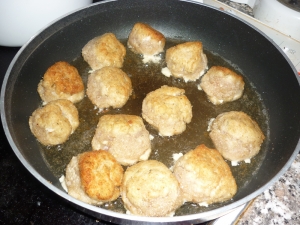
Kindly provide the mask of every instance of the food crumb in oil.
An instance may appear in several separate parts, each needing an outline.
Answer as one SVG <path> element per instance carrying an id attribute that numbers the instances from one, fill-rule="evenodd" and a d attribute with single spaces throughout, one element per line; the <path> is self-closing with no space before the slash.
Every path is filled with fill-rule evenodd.
<path id="1" fill-rule="evenodd" d="M 162 68 L 161 72 L 163 72 L 161 73 L 167 77 L 171 77 L 171 75 L 172 75 L 170 70 L 166 67 L 165 67 L 163 68 Z"/>
<path id="2" fill-rule="evenodd" d="M 208 125 L 207 130 L 209 133 L 211 130 L 211 126 L 213 122 L 215 119 L 216 118 L 212 118 L 208 121 Z"/>
<path id="3" fill-rule="evenodd" d="M 182 158 L 183 154 L 180 152 L 181 153 L 174 153 L 172 156 L 172 157 L 175 163 L 181 156 Z"/>
<path id="4" fill-rule="evenodd" d="M 200 205 L 198 206 L 207 207 L 208 207 L 208 204 L 206 202 L 202 202 L 198 204 Z"/>
<path id="5" fill-rule="evenodd" d="M 199 83 L 197 86 L 198 91 L 199 90 L 202 91 L 202 89 Z"/>
<path id="6" fill-rule="evenodd" d="M 231 165 L 234 166 L 238 166 L 239 164 L 239 162 L 237 161 L 231 161 Z"/>
<path id="7" fill-rule="evenodd" d="M 245 159 L 244 162 L 249 164 L 250 162 L 251 164 L 251 159 Z"/>

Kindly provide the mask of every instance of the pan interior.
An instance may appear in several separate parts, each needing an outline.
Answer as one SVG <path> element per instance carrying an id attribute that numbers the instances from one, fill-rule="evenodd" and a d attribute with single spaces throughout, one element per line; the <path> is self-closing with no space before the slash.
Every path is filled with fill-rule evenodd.
<path id="1" fill-rule="evenodd" d="M 163 162 L 166 166 L 170 168 L 174 165 L 173 154 L 178 153 L 184 154 L 199 145 L 204 144 L 209 147 L 214 148 L 207 130 L 210 119 L 214 118 L 221 113 L 231 111 L 242 111 L 251 116 L 254 120 L 258 122 L 265 135 L 268 136 L 268 117 L 262 100 L 252 84 L 243 76 L 246 83 L 244 95 L 239 100 L 221 105 L 216 106 L 209 102 L 204 92 L 199 90 L 198 87 L 200 80 L 193 82 L 185 82 L 181 79 L 169 78 L 161 74 L 161 69 L 166 66 L 164 60 L 157 64 L 153 63 L 144 64 L 140 55 L 135 54 L 128 49 L 122 70 L 129 75 L 133 85 L 133 93 L 126 105 L 118 109 L 114 109 L 110 108 L 102 112 L 93 106 L 87 96 L 81 102 L 76 104 L 79 111 L 80 119 L 80 126 L 70 138 L 67 142 L 61 145 L 50 147 L 40 145 L 41 153 L 48 166 L 57 178 L 65 174 L 65 169 L 71 158 L 83 152 L 92 150 L 91 143 L 99 118 L 106 114 L 128 114 L 141 116 L 142 101 L 148 93 L 157 89 L 164 85 L 173 86 L 184 89 L 188 98 L 193 106 L 193 117 L 191 123 L 187 125 L 187 129 L 182 134 L 169 137 L 162 137 L 158 135 L 158 132 L 145 122 L 147 129 L 154 138 L 151 142 L 152 144 L 152 152 L 149 158 Z M 232 167 L 230 162 L 228 162 L 236 179 L 239 191 L 242 191 L 257 172 L 264 158 L 266 151 L 267 142 L 266 140 L 260 153 L 252 159 L 250 164 L 242 162 L 238 167 Z M 186 215 L 210 210 L 230 203 L 230 201 L 220 204 L 214 204 L 207 207 L 201 207 L 196 204 L 186 204 L 177 211 L 177 215 Z M 208 51 L 205 51 L 209 63 L 208 68 L 215 65 L 227 67 L 240 74 L 239 68 L 219 56 Z M 75 60 L 71 62 L 79 71 L 83 79 L 86 86 L 90 68 L 80 55 Z M 120 199 L 113 202 L 100 206 L 118 212 L 126 212 Z M 166 49 L 180 43 L 182 43 L 174 40 L 167 40 Z M 126 39 L 122 42 L 126 47 Z M 164 54 L 160 54 L 163 60 Z"/>

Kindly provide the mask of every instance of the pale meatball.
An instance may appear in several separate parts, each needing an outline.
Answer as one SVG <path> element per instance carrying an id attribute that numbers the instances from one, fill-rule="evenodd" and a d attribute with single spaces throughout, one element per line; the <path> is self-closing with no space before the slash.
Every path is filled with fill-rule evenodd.
<path id="1" fill-rule="evenodd" d="M 142 54 L 144 58 L 144 62 L 152 61 L 154 62 L 158 62 L 160 58 L 155 59 L 155 57 L 152 57 L 164 51 L 165 42 L 165 38 L 164 35 L 150 26 L 146 24 L 140 23 L 136 23 L 133 28 L 129 35 L 127 44 L 129 48 L 130 49 L 134 52 L 138 54 Z"/>
<path id="2" fill-rule="evenodd" d="M 154 160 L 149 160 L 147 161 L 140 162 L 130 167 L 125 171 L 121 189 L 121 195 L 125 207 L 129 212 L 126 213 L 142 216 L 158 217 L 167 216 L 173 216 L 176 209 L 180 207 L 183 203 L 182 194 L 179 184 L 172 172 L 162 163 Z"/>
<path id="3" fill-rule="evenodd" d="M 217 150 L 221 153 L 224 158 L 234 162 L 237 162 L 250 159 L 254 156 L 260 151 L 261 145 L 265 137 L 257 123 L 249 116 L 243 112 L 232 111 L 230 112 L 226 112 L 218 115 L 211 125 L 211 131 L 209 134 Z"/>
<path id="4" fill-rule="evenodd" d="M 69 195 L 79 200 L 89 204 L 96 205 L 101 205 L 103 202 L 112 201 L 118 198 L 120 194 L 120 188 L 122 181 L 124 172 L 122 167 L 115 159 L 111 154 L 106 151 L 99 150 L 97 151 L 91 151 L 83 153 L 73 157 L 70 162 L 67 166 L 66 171 L 65 182 L 67 189 Z"/>
<path id="5" fill-rule="evenodd" d="M 128 100 L 132 92 L 132 86 L 131 81 L 127 74 L 120 69 L 113 67 L 106 67 L 95 71 L 89 75 L 87 85 L 87 95 L 91 102 L 100 109 L 111 107 L 116 108 L 120 108 L 124 106 Z"/>
<path id="6" fill-rule="evenodd" d="M 192 106 L 189 100 L 184 94 L 186 90 L 173 87 L 163 86 L 158 89 L 147 94 L 142 104 L 142 117 L 150 124 L 155 128 L 156 128 L 161 136 L 170 136 L 180 134 L 186 130 L 186 124 L 191 122 L 192 116 Z"/>
<path id="7" fill-rule="evenodd" d="M 234 101 L 238 99 L 242 96 L 245 84 L 243 80 L 243 77 L 239 75 L 227 68 L 219 66 L 212 66 L 208 71 L 202 78 L 201 81 L 200 86 L 206 94 L 208 98 L 213 104 L 218 105 L 223 103 L 228 102 Z"/>
<path id="8" fill-rule="evenodd" d="M 38 92 L 45 105 L 46 104 L 51 101 L 59 99 L 65 99 L 69 100 L 74 103 L 81 101 L 84 97 L 84 85 L 81 77 L 78 72 L 76 68 L 68 63 L 63 61 L 60 61 L 49 67 L 45 73 L 43 78 L 38 85 Z"/>
<path id="9" fill-rule="evenodd" d="M 194 81 L 201 77 L 204 73 L 207 68 L 207 56 L 203 53 L 203 49 L 202 42 L 196 41 L 194 42 L 189 42 L 183 43 L 167 49 L 166 54 L 166 58 L 167 68 L 162 68 L 162 73 L 167 76 L 173 76 L 177 78 L 183 78 L 185 82 Z"/>
<path id="10" fill-rule="evenodd" d="M 115 115 L 105 115 L 100 118 L 97 127 L 95 134 L 92 140 L 92 147 L 94 150 L 101 149 L 106 150 L 112 154 L 120 164 L 124 165 L 131 165 L 139 161 L 148 159 L 151 152 L 151 147 L 150 134 L 146 129 L 143 122 L 142 118 L 138 116 L 132 115 L 117 114 Z"/>
<path id="11" fill-rule="evenodd" d="M 96 37 L 91 40 L 83 47 L 82 52 L 83 59 L 88 63 L 92 70 L 97 70 L 107 66 L 110 66 L 120 68 L 123 66 L 124 58 L 126 54 L 126 50 L 124 46 L 116 37 L 113 33 L 106 33 L 101 36 Z"/>
<path id="12" fill-rule="evenodd" d="M 217 150 L 208 148 L 202 144 L 184 155 L 176 161 L 173 172 L 180 184 L 185 201 L 190 202 L 197 203 L 202 206 L 207 206 L 212 203 L 221 202 L 231 199 L 235 194 L 237 190 L 236 182 L 228 165 Z"/>
<path id="13" fill-rule="evenodd" d="M 56 145 L 61 144 L 68 140 L 69 136 L 74 132 L 79 125 L 79 121 L 78 110 L 71 101 L 62 99 L 49 102 L 46 106 L 44 106 L 35 110 L 32 114 L 29 119 L 29 124 L 31 131 L 38 140 L 38 141 L 44 145 Z"/>

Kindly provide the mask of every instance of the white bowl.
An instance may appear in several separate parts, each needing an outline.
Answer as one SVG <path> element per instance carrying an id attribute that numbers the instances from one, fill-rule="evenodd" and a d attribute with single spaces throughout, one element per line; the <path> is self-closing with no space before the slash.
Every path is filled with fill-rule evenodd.
<path id="1" fill-rule="evenodd" d="M 45 27 L 54 20 L 70 12 L 85 6 L 92 3 L 92 0 L 0 0 L 0 45 L 14 47 L 21 46 L 25 43 L 35 34 L 41 29 Z"/>

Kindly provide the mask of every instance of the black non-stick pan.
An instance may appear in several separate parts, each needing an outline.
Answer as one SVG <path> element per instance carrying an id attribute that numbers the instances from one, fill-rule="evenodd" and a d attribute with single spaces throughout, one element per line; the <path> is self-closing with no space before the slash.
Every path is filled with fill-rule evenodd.
<path id="1" fill-rule="evenodd" d="M 121 0 L 101 2 L 75 12 L 62 18 L 43 30 L 23 46 L 12 62 L 5 77 L 1 92 L 1 116 L 4 129 L 10 144 L 23 165 L 43 184 L 74 206 L 98 218 L 118 224 L 176 223 L 181 224 L 197 223 L 206 221 L 216 218 L 249 201 L 261 193 L 287 170 L 298 153 L 300 148 L 299 140 L 300 128 L 300 89 L 296 71 L 291 63 L 280 49 L 267 37 L 247 23 L 235 17 L 215 8 L 191 1 L 165 0 Z M 200 40 L 203 44 L 205 51 L 215 57 L 220 58 L 235 70 L 242 74 L 249 85 L 257 94 L 261 108 L 266 119 L 264 129 L 267 138 L 263 145 L 260 161 L 249 177 L 230 201 L 210 207 L 175 215 L 174 217 L 154 218 L 134 216 L 83 203 L 69 196 L 63 189 L 56 174 L 45 155 L 45 150 L 37 141 L 30 131 L 28 124 L 28 118 L 35 109 L 41 105 L 41 100 L 37 92 L 37 85 L 48 67 L 58 61 L 64 60 L 79 66 L 79 70 L 87 71 L 86 65 L 79 63 L 82 47 L 91 39 L 107 32 L 113 32 L 119 40 L 126 40 L 135 22 L 145 22 L 164 34 L 168 40 L 175 42 L 181 42 L 193 40 Z M 175 79 L 172 84 L 182 84 Z M 193 92 L 187 91 L 187 95 Z"/>

